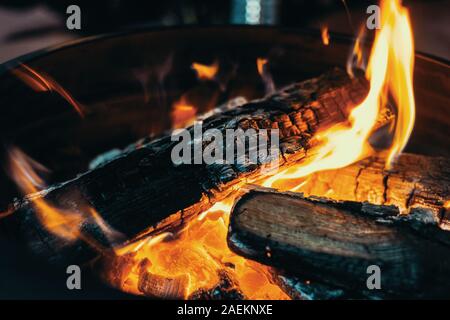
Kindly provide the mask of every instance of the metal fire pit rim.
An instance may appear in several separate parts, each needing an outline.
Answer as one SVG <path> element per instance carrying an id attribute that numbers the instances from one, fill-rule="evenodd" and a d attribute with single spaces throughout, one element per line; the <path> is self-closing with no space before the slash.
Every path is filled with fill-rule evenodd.
<path id="1" fill-rule="evenodd" d="M 173 31 L 191 29 L 193 32 L 201 30 L 212 30 L 240 29 L 255 30 L 257 29 L 277 31 L 284 34 L 291 34 L 315 36 L 321 37 L 321 30 L 314 28 L 293 28 L 276 26 L 262 25 L 255 26 L 251 25 L 225 25 L 203 26 L 193 25 L 181 26 L 136 27 L 124 29 L 120 31 L 89 36 L 78 39 L 66 41 L 61 43 L 36 50 L 9 60 L 0 64 L 0 76 L 15 68 L 23 63 L 28 63 L 48 55 L 64 50 L 70 49 L 92 43 L 93 42 L 140 34 L 151 33 L 175 32 Z M 436 56 L 416 50 L 415 53 L 416 58 L 419 58 L 433 62 L 450 69 L 450 61 L 444 58 Z M 335 41 L 352 43 L 355 39 L 355 35 L 333 32 L 329 32 Z M 366 44 L 373 41 L 365 39 Z"/>

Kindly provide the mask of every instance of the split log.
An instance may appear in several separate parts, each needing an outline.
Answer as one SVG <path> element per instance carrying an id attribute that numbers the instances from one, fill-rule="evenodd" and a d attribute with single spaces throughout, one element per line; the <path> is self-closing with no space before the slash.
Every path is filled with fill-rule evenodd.
<path id="1" fill-rule="evenodd" d="M 408 215 L 400 215 L 396 206 L 374 205 L 366 202 L 338 201 L 317 197 L 305 198 L 302 194 L 288 192 L 280 193 L 273 190 L 256 187 L 235 204 L 231 214 L 228 241 L 229 247 L 235 252 L 247 258 L 284 270 L 290 274 L 296 275 L 372 298 L 448 298 L 450 292 L 450 233 L 440 228 L 434 216 L 429 210 L 417 207 L 412 209 Z M 376 266 L 380 268 L 381 289 L 369 290 L 367 284 L 369 276 L 368 270 L 369 266 Z"/>
<path id="2" fill-rule="evenodd" d="M 42 227 L 35 214 L 32 198 L 39 197 L 59 209 L 81 212 L 88 207 L 93 208 L 107 224 L 130 239 L 168 227 L 173 228 L 181 225 L 190 217 L 209 208 L 216 202 L 222 200 L 237 190 L 246 182 L 256 180 L 261 177 L 260 164 L 241 165 L 237 164 L 209 165 L 175 165 L 171 159 L 171 150 L 175 144 L 169 135 L 143 145 L 136 149 L 128 150 L 111 161 L 81 175 L 72 180 L 53 187 L 16 203 L 10 216 L 17 227 L 12 232 L 21 235 L 37 254 L 47 257 L 51 262 L 80 263 L 98 255 L 82 241 L 68 243 Z M 316 78 L 291 85 L 265 98 L 205 119 L 203 123 L 203 129 L 217 128 L 222 132 L 226 129 L 264 129 L 279 128 L 281 156 L 279 161 L 281 168 L 286 168 L 305 158 L 310 145 L 310 139 L 317 131 L 346 120 L 352 108 L 364 99 L 368 91 L 368 84 L 364 77 L 349 78 L 343 71 L 335 69 Z M 93 220 L 88 218 L 80 226 L 81 234 L 86 238 L 92 238 L 103 246 L 110 245 L 101 229 Z M 379 118 L 378 126 L 387 125 L 393 116 L 388 109 Z M 11 232 L 11 226 L 6 227 Z"/>
<path id="3" fill-rule="evenodd" d="M 272 276 L 272 281 L 280 287 L 291 299 L 298 300 L 349 300 L 362 299 L 366 298 L 362 294 L 342 288 L 312 280 L 308 277 L 299 275 L 293 275 L 279 269 L 273 269 Z"/>
<path id="4" fill-rule="evenodd" d="M 354 164 L 340 169 L 317 172 L 309 176 L 297 191 L 305 195 L 324 196 L 337 200 L 345 200 L 362 202 L 367 201 L 374 204 L 385 205 L 395 205 L 405 214 L 415 207 L 421 207 L 429 209 L 438 221 L 441 228 L 450 230 L 450 215 L 443 206 L 450 198 L 450 160 L 442 157 L 431 157 L 406 153 L 400 155 L 390 170 L 385 169 L 385 161 L 386 157 L 380 156 L 365 159 Z"/>

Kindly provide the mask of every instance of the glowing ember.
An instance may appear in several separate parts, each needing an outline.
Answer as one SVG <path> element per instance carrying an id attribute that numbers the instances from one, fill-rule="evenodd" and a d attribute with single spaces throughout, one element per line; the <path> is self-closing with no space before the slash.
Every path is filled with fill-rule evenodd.
<path id="1" fill-rule="evenodd" d="M 322 41 L 325 46 L 328 46 L 330 41 L 330 37 L 328 32 L 328 28 L 329 27 L 325 26 L 323 27 L 322 27 L 321 31 Z"/>
<path id="2" fill-rule="evenodd" d="M 188 278 L 185 298 L 201 288 L 213 288 L 219 281 L 219 272 L 225 270 L 236 283 L 245 296 L 252 299 L 288 299 L 287 295 L 277 286 L 271 282 L 268 268 L 255 262 L 246 259 L 235 254 L 228 248 L 226 239 L 229 213 L 234 198 L 217 204 L 199 217 L 191 222 L 186 229 L 176 237 L 169 233 L 165 233 L 152 238 L 147 238 L 116 251 L 118 255 L 122 255 L 133 252 L 134 267 L 122 278 L 125 290 L 136 294 L 143 294 L 137 290 L 140 270 L 139 262 L 147 259 L 152 262 L 146 266 L 147 271 L 152 274 L 169 278 L 178 278 L 187 274 Z"/>
<path id="3" fill-rule="evenodd" d="M 214 79 L 218 71 L 219 67 L 218 61 L 214 61 L 214 63 L 210 65 L 206 65 L 194 62 L 193 64 L 192 62 L 191 68 L 196 71 L 197 75 L 197 78 L 201 80 L 210 80 Z"/>
<path id="4" fill-rule="evenodd" d="M 382 18 L 382 26 L 389 26 L 389 50 L 387 83 L 386 85 L 389 91 L 392 95 L 398 109 L 393 143 L 387 161 L 388 167 L 398 154 L 402 152 L 408 141 L 413 129 L 415 117 L 415 105 L 412 81 L 414 64 L 414 46 L 412 32 L 409 15 L 406 8 L 401 7 L 399 0 L 382 2 L 381 12 L 383 13 Z M 373 69 L 379 66 L 373 65 Z"/>
<path id="5" fill-rule="evenodd" d="M 67 240 L 73 241 L 79 238 L 79 226 L 83 219 L 79 213 L 65 212 L 59 210 L 48 204 L 39 197 L 32 197 L 31 200 L 35 208 L 39 220 L 46 229 Z M 14 148 L 9 151 L 10 163 L 10 171 L 15 182 L 22 190 L 24 194 L 32 194 L 37 192 L 46 186 L 37 173 L 37 170 L 43 170 L 44 167 L 37 162 L 30 158 L 18 149 Z"/>

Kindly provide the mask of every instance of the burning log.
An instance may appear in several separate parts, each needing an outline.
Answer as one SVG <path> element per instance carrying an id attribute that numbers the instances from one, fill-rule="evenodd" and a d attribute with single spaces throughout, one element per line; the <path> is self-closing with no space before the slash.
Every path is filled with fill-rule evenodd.
<path id="1" fill-rule="evenodd" d="M 322 196 L 337 200 L 345 200 L 362 202 L 367 201 L 373 204 L 384 205 L 396 205 L 404 214 L 415 207 L 428 208 L 443 229 L 450 229 L 450 216 L 443 207 L 450 196 L 450 160 L 442 157 L 431 157 L 405 153 L 400 155 L 391 169 L 387 170 L 385 166 L 385 157 L 381 156 L 368 158 L 346 167 L 335 170 L 331 170 L 316 172 L 305 179 L 295 191 L 301 192 L 305 195 Z"/>
<path id="2" fill-rule="evenodd" d="M 188 280 L 188 276 L 183 277 L 169 278 L 151 274 L 150 272 L 142 271 L 139 278 L 139 282 L 138 287 L 140 292 L 149 297 L 161 298 L 166 299 L 185 299 L 185 290 Z"/>
<path id="3" fill-rule="evenodd" d="M 223 271 L 218 274 L 220 279 L 218 284 L 214 287 L 209 289 L 204 289 L 202 288 L 193 293 L 189 297 L 189 299 L 194 300 L 241 300 L 246 297 L 240 291 L 237 286 L 225 271 Z"/>
<path id="4" fill-rule="evenodd" d="M 280 193 L 270 189 L 256 187 L 235 203 L 230 220 L 228 243 L 231 249 L 240 255 L 312 280 L 373 298 L 389 297 L 436 298 L 448 297 L 450 290 L 450 233 L 439 228 L 437 220 L 429 210 L 417 207 L 412 209 L 409 215 L 400 215 L 396 206 L 374 205 L 366 202 L 338 201 L 316 197 L 306 198 L 297 193 Z M 367 283 L 370 275 L 370 265 L 380 269 L 381 290 L 369 290 Z"/>
<path id="5" fill-rule="evenodd" d="M 111 240 L 100 225 L 89 215 L 78 223 L 78 240 L 70 242 L 42 226 L 42 219 L 37 219 L 36 211 L 41 210 L 35 204 L 38 199 L 60 210 L 86 214 L 86 208 L 92 209 L 103 222 L 130 239 L 159 230 L 181 226 L 188 218 L 205 210 L 237 190 L 245 183 L 261 178 L 260 164 L 186 165 L 175 165 L 171 160 L 171 151 L 176 142 L 171 141 L 170 135 L 158 139 L 125 152 L 112 160 L 67 182 L 52 187 L 15 203 L 12 209 L 13 213 L 8 218 L 14 222 L 7 225 L 8 231 L 22 236 L 36 254 L 48 257 L 50 261 L 81 263 L 97 255 L 97 250 L 91 250 L 92 243 L 96 248 L 109 247 Z M 316 78 L 291 85 L 264 99 L 252 102 L 220 114 L 216 114 L 204 120 L 203 128 L 229 129 L 280 129 L 281 168 L 286 168 L 308 157 L 306 152 L 310 147 L 310 141 L 316 132 L 346 120 L 352 108 L 364 99 L 369 87 L 363 77 L 350 78 L 342 71 L 335 69 Z M 393 115 L 386 110 L 379 118 L 378 127 L 388 124 Z M 80 239 L 90 239 L 89 245 Z"/>

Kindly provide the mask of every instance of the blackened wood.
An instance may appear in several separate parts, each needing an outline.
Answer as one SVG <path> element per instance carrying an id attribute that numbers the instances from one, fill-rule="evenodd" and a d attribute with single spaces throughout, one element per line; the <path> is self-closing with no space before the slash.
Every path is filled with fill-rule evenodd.
<path id="1" fill-rule="evenodd" d="M 300 275 L 304 278 L 352 291 L 370 298 L 394 297 L 401 298 L 447 298 L 450 294 L 450 232 L 441 229 L 432 213 L 423 208 L 413 208 L 409 215 L 400 215 L 396 207 L 349 201 L 337 201 L 321 198 L 305 198 L 300 194 L 275 192 L 270 189 L 256 187 L 235 203 L 230 220 L 228 239 L 229 247 L 238 254 L 265 264 L 280 268 L 293 275 Z M 367 286 L 368 266 L 377 265 L 381 271 L 381 290 L 369 290 Z"/>
<path id="2" fill-rule="evenodd" d="M 310 279 L 310 277 L 301 276 L 297 274 L 294 275 L 290 273 L 277 269 L 278 270 L 273 269 L 272 276 L 272 281 L 278 285 L 288 296 L 295 300 L 339 300 L 360 299 L 365 297 L 352 291 L 332 285 Z"/>
<path id="3" fill-rule="evenodd" d="M 215 165 L 174 165 L 171 159 L 171 151 L 176 142 L 171 142 L 171 136 L 167 136 L 126 151 L 118 157 L 70 181 L 53 187 L 32 197 L 42 197 L 55 207 L 80 212 L 91 206 L 113 228 L 128 238 L 135 238 L 153 231 L 180 226 L 190 217 L 208 208 L 237 190 L 245 183 L 260 178 L 260 165 L 237 165 L 233 164 Z M 285 168 L 305 158 L 310 139 L 317 131 L 346 120 L 351 109 L 364 99 L 368 91 L 367 81 L 362 77 L 350 78 L 342 71 L 335 69 L 316 78 L 291 85 L 268 97 L 210 117 L 203 121 L 203 130 L 214 128 L 221 130 L 242 128 L 267 129 L 280 128 L 281 167 Z M 36 217 L 33 205 L 29 199 L 15 203 L 11 217 L 16 223 L 16 229 L 6 228 L 16 234 L 21 235 L 36 253 L 47 257 L 52 261 L 81 263 L 97 255 L 82 241 L 68 243 L 43 228 Z M 82 234 L 105 246 L 110 245 L 98 226 L 90 218 L 81 224 Z M 386 124 L 393 118 L 388 111 L 380 115 L 379 126 Z"/>

